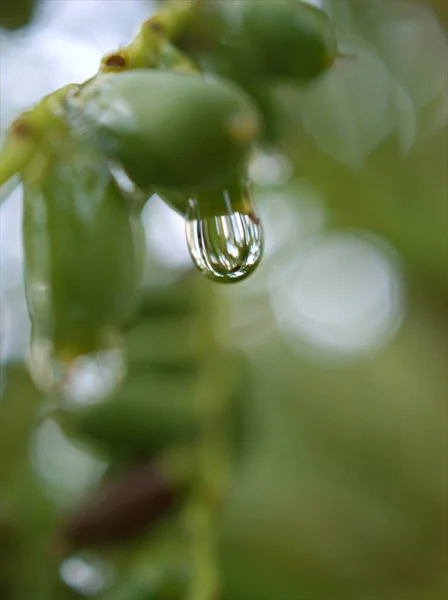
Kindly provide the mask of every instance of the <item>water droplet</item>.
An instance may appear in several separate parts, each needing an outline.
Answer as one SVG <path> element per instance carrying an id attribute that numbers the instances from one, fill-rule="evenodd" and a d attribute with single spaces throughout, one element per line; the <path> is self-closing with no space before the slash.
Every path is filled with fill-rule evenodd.
<path id="1" fill-rule="evenodd" d="M 186 222 L 186 230 L 187 242 L 191 257 L 196 266 L 210 279 L 221 282 L 234 282 L 242 280 L 253 272 L 260 262 L 263 250 L 263 231 L 260 221 L 254 212 L 243 213 L 238 211 L 232 211 L 230 205 L 228 214 L 200 219 L 197 200 L 191 199 Z"/>
<path id="2" fill-rule="evenodd" d="M 29 357 L 29 369 L 34 382 L 44 393 L 61 395 L 65 402 L 72 404 L 87 403 L 98 401 L 114 392 L 123 379 L 126 373 L 126 360 L 123 345 L 118 341 L 111 347 L 86 355 L 81 355 L 65 360 L 56 356 L 53 345 L 48 339 L 35 339 L 31 341 Z"/>

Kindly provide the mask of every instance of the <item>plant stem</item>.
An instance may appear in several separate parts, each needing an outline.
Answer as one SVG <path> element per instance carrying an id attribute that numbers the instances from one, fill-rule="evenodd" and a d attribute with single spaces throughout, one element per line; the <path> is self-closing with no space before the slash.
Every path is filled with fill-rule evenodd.
<path id="1" fill-rule="evenodd" d="M 45 139 L 49 138 L 62 127 L 59 113 L 61 105 L 70 89 L 77 86 L 67 85 L 46 96 L 31 110 L 25 112 L 13 122 L 8 132 L 3 146 L 0 152 L 0 188 L 17 174 L 22 174 L 36 153 L 37 149 L 44 144 Z"/>
<path id="2" fill-rule="evenodd" d="M 203 420 L 202 436 L 197 449 L 197 484 L 186 511 L 186 516 L 191 542 L 190 550 L 192 557 L 194 574 L 186 596 L 186 600 L 214 600 L 218 597 L 221 586 L 219 568 L 217 564 L 217 541 L 216 537 L 218 512 L 227 488 L 230 465 L 228 430 L 226 426 L 227 408 L 232 396 L 233 386 L 233 366 L 216 339 L 214 331 L 215 310 L 212 284 L 205 280 L 201 288 L 201 307 L 198 331 L 203 373 L 198 386 L 197 397 Z"/>
<path id="3" fill-rule="evenodd" d="M 144 22 L 139 32 L 130 44 L 119 49 L 108 53 L 101 59 L 100 72 L 123 71 L 142 68 L 161 69 L 178 72 L 189 73 L 197 73 L 201 70 L 189 57 L 171 43 L 173 36 L 190 22 L 196 8 L 197 0 L 183 0 L 179 3 L 173 3 L 166 7 Z"/>

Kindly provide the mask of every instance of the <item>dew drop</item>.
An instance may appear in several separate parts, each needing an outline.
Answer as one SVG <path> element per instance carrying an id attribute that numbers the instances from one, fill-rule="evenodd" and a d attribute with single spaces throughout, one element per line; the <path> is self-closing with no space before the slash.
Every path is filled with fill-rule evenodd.
<path id="1" fill-rule="evenodd" d="M 197 200 L 191 199 L 186 221 L 186 236 L 190 255 L 196 267 L 209 278 L 215 281 L 227 283 L 240 281 L 250 275 L 256 268 L 260 262 L 263 251 L 263 229 L 260 221 L 254 212 L 245 213 L 229 210 L 228 214 L 200 219 Z"/>
<path id="2" fill-rule="evenodd" d="M 48 339 L 35 339 L 31 342 L 28 360 L 30 373 L 37 387 L 44 393 L 60 395 L 66 403 L 77 404 L 96 402 L 113 393 L 125 377 L 126 371 L 126 360 L 123 345 L 119 343 L 91 354 L 78 356 L 65 360 L 56 356 L 53 345 Z"/>

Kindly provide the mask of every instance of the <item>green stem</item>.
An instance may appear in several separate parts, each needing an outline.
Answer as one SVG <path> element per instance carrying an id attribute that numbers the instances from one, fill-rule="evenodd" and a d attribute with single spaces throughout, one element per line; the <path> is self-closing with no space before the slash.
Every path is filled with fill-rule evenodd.
<path id="1" fill-rule="evenodd" d="M 143 68 L 162 69 L 186 73 L 197 73 L 201 70 L 189 57 L 171 43 L 172 37 L 189 23 L 196 8 L 197 0 L 183 0 L 179 3 L 173 3 L 143 23 L 139 32 L 132 42 L 116 51 L 108 53 L 101 59 L 100 72 L 115 72 Z"/>
<path id="2" fill-rule="evenodd" d="M 230 465 L 229 436 L 226 424 L 226 416 L 227 408 L 232 396 L 233 384 L 233 367 L 217 342 L 214 332 L 214 318 L 215 314 L 211 283 L 204 281 L 202 288 L 201 310 L 198 325 L 198 335 L 202 360 L 203 375 L 198 386 L 197 397 L 203 420 L 203 433 L 197 449 L 197 484 L 186 510 L 186 518 L 191 537 L 190 553 L 192 557 L 194 574 L 186 596 L 186 600 L 214 600 L 218 598 L 221 586 L 219 568 L 217 561 L 217 546 L 218 512 L 227 488 Z"/>
<path id="3" fill-rule="evenodd" d="M 69 90 L 77 86 L 68 85 L 46 96 L 31 110 L 25 112 L 13 122 L 8 132 L 3 146 L 0 152 L 0 187 L 6 183 L 15 176 L 24 172 L 36 154 L 36 150 L 42 146 L 47 138 L 51 137 L 55 132 L 61 129 L 61 118 L 58 113 L 61 105 Z"/>

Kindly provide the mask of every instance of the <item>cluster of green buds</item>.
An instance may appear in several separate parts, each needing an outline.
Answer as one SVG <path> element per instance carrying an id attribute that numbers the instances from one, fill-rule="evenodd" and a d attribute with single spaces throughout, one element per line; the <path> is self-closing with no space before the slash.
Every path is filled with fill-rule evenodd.
<path id="1" fill-rule="evenodd" d="M 325 12 L 299 0 L 177 0 L 164 2 L 157 13 L 146 21 L 131 44 L 103 56 L 97 74 L 84 83 L 69 85 L 52 93 L 10 125 L 0 155 L 0 182 L 3 198 L 9 183 L 21 182 L 24 190 L 23 229 L 26 298 L 31 322 L 30 364 L 32 377 L 40 389 L 65 393 L 67 403 L 58 403 L 54 416 L 66 432 L 99 449 L 110 460 L 110 471 L 94 492 L 63 519 L 55 540 L 67 553 L 88 548 L 108 547 L 152 531 L 150 548 L 157 546 L 155 523 L 176 528 L 174 538 L 187 539 L 178 561 L 188 576 L 173 576 L 173 551 L 150 552 L 150 560 L 166 574 L 159 598 L 190 598 L 209 600 L 219 597 L 220 579 L 215 563 L 216 543 L 212 534 L 217 509 L 224 496 L 233 451 L 240 452 L 242 360 L 235 361 L 215 342 L 210 315 L 210 297 L 202 297 L 200 278 L 192 277 L 193 284 L 155 294 L 142 294 L 146 251 L 141 211 L 155 194 L 184 218 L 186 241 L 194 265 L 210 280 L 227 283 L 241 281 L 257 269 L 263 254 L 263 229 L 255 207 L 248 165 L 256 145 L 269 137 L 269 89 L 280 82 L 306 84 L 325 73 L 339 55 L 331 22 Z M 78 366 L 106 355 L 120 359 L 113 364 L 114 378 L 123 377 L 122 354 L 126 345 L 129 360 L 128 377 L 122 386 L 93 403 L 69 403 Z M 132 576 L 132 591 L 122 597 L 147 598 L 153 586 L 138 569 Z M 169 327 L 174 328 L 174 345 L 169 345 Z M 180 298 L 180 289 L 187 290 L 187 300 Z M 153 354 L 148 340 L 156 340 Z M 0 25 L 7 18 L 0 10 Z M 129 328 L 138 319 L 139 327 Z"/>
<path id="2" fill-rule="evenodd" d="M 142 281 L 144 249 L 140 214 L 147 200 L 156 194 L 185 218 L 187 244 L 195 266 L 213 281 L 236 282 L 250 275 L 261 261 L 264 235 L 254 204 L 247 164 L 268 120 L 257 91 L 273 82 L 308 83 L 328 70 L 339 55 L 333 29 L 326 13 L 302 1 L 280 0 L 262 2 L 185 0 L 165 2 L 159 12 L 144 22 L 138 35 L 129 45 L 103 56 L 98 73 L 85 83 L 69 85 L 53 93 L 15 121 L 7 133 L 0 157 L 0 186 L 18 174 L 24 188 L 25 205 L 23 219 L 27 303 L 32 323 L 32 356 L 40 357 L 47 352 L 53 379 L 63 378 L 67 368 L 77 357 L 117 347 L 123 329 L 131 319 Z M 43 379 L 51 380 L 47 369 Z"/>
<path id="3" fill-rule="evenodd" d="M 115 393 L 94 403 L 67 403 L 56 405 L 48 414 L 68 437 L 107 460 L 108 466 L 103 478 L 59 516 L 52 537 L 57 561 L 85 551 L 109 555 L 114 549 L 120 557 L 120 547 L 137 547 L 140 558 L 126 569 L 116 589 L 103 598 L 153 598 L 171 600 L 194 598 L 209 600 L 217 598 L 221 586 L 216 548 L 215 520 L 226 496 L 233 466 L 244 452 L 244 396 L 247 392 L 249 367 L 243 356 L 228 352 L 215 341 L 211 328 L 212 314 L 208 285 L 191 270 L 181 278 L 156 290 L 144 291 L 140 308 L 138 325 L 126 333 L 129 365 L 128 377 Z"/>

